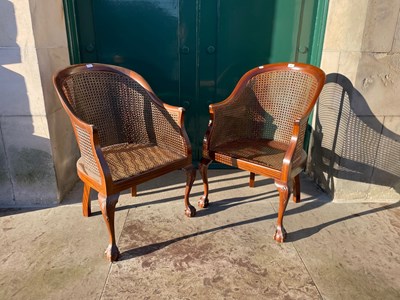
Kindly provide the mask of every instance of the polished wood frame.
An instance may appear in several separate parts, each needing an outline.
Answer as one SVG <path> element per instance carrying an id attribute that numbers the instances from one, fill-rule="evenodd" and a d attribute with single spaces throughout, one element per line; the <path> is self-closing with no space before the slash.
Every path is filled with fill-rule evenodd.
<path id="1" fill-rule="evenodd" d="M 184 108 L 169 105 L 161 101 L 155 94 L 145 79 L 135 72 L 121 67 L 102 64 L 81 64 L 68 67 L 58 72 L 53 78 L 53 83 L 60 99 L 62 105 L 71 121 L 79 147 L 79 140 L 77 131 L 77 127 L 84 130 L 90 137 L 91 150 L 91 154 L 95 161 L 100 172 L 100 181 L 82 170 L 78 166 L 77 171 L 79 178 L 84 182 L 82 201 L 83 215 L 87 217 L 91 215 L 91 209 L 89 196 L 91 188 L 98 192 L 98 199 L 101 211 L 108 230 L 109 238 L 109 244 L 105 253 L 110 262 L 118 259 L 120 253 L 116 243 L 114 223 L 115 209 L 120 192 L 130 188 L 132 197 L 137 195 L 136 187 L 140 184 L 178 169 L 183 169 L 186 173 L 187 177 L 184 195 L 185 214 L 189 217 L 194 216 L 196 212 L 195 208 L 189 203 L 189 196 L 195 177 L 196 171 L 192 164 L 192 152 L 190 142 L 184 126 Z M 137 175 L 128 177 L 117 181 L 113 181 L 109 167 L 106 160 L 103 155 L 102 148 L 99 142 L 99 132 L 93 124 L 89 124 L 80 119 L 75 113 L 66 96 L 63 90 L 63 80 L 67 77 L 77 73 L 92 71 L 112 72 L 127 76 L 141 85 L 145 90 L 152 101 L 160 108 L 175 116 L 180 130 L 180 135 L 183 137 L 186 151 L 184 159 L 168 164 L 159 167 Z"/>
<path id="2" fill-rule="evenodd" d="M 294 162 L 294 156 L 297 144 L 305 136 L 301 134 L 301 126 L 306 126 L 308 117 L 314 106 L 325 82 L 325 73 L 320 69 L 311 65 L 299 63 L 277 63 L 258 67 L 249 71 L 242 77 L 229 97 L 221 102 L 209 105 L 210 121 L 203 142 L 203 157 L 199 165 L 199 170 L 203 180 L 204 194 L 199 200 L 198 205 L 203 208 L 209 206 L 209 188 L 207 170 L 211 162 L 214 161 L 242 169 L 250 172 L 250 177 L 249 186 L 254 188 L 255 174 L 273 178 L 279 194 L 279 206 L 277 222 L 274 238 L 277 242 L 284 242 L 287 233 L 283 225 L 283 219 L 289 198 L 292 193 L 294 202 L 300 202 L 300 180 L 299 175 L 305 166 L 307 156 L 304 150 L 301 157 Z M 265 72 L 284 71 L 301 72 L 309 75 L 313 77 L 317 83 L 316 91 L 310 103 L 300 118 L 293 120 L 292 134 L 290 140 L 283 146 L 286 150 L 283 160 L 281 169 L 275 169 L 259 164 L 255 161 L 241 159 L 233 157 L 230 161 L 224 160 L 219 160 L 216 156 L 217 153 L 211 148 L 210 143 L 216 128 L 226 126 L 222 123 L 215 122 L 215 118 L 217 111 L 223 111 L 224 107 L 229 107 L 246 86 L 249 81 L 257 75 Z"/>

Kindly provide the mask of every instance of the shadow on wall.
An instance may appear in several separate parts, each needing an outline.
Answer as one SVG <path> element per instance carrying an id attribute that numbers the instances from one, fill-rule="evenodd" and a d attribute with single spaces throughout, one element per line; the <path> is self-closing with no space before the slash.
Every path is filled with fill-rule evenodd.
<path id="1" fill-rule="evenodd" d="M 43 196 L 50 187 L 42 188 L 51 180 L 53 167 L 51 154 L 48 148 L 48 140 L 35 135 L 35 131 L 25 78 L 22 74 L 32 74 L 29 69 L 30 65 L 24 64 L 21 55 L 21 49 L 17 42 L 18 31 L 13 2 L 5 0 L 0 0 L 0 97 L 2 105 L 0 107 L 0 207 L 28 206 L 53 204 Z M 25 50 L 24 56 L 29 64 L 29 53 Z M 34 92 L 30 97 L 35 98 L 39 95 Z M 40 121 L 37 126 L 42 126 Z"/>
<path id="2" fill-rule="evenodd" d="M 333 197 L 335 196 L 335 179 L 341 179 L 390 187 L 400 194 L 400 135 L 384 127 L 384 118 L 379 118 L 373 115 L 365 99 L 346 76 L 335 73 L 327 75 L 327 80 L 317 105 L 313 147 L 312 152 L 312 168 L 313 174 L 319 185 Z M 360 113 L 362 108 L 363 114 Z"/>

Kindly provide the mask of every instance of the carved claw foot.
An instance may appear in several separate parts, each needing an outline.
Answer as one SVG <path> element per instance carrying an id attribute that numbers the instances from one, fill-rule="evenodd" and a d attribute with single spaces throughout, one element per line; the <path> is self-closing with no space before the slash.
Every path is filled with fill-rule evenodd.
<path id="1" fill-rule="evenodd" d="M 118 247 L 116 245 L 112 245 L 110 244 L 105 251 L 105 254 L 107 258 L 110 262 L 117 261 L 119 257 L 120 253 Z"/>
<path id="2" fill-rule="evenodd" d="M 209 205 L 209 201 L 207 197 L 203 196 L 202 195 L 198 201 L 198 206 L 201 208 L 207 208 Z"/>
<path id="3" fill-rule="evenodd" d="M 278 243 L 283 243 L 287 235 L 287 234 L 286 230 L 282 227 L 278 226 L 277 227 L 276 231 L 273 237 L 275 241 L 280 242 Z"/>
<path id="4" fill-rule="evenodd" d="M 194 217 L 196 215 L 196 211 L 195 207 L 194 207 L 191 205 L 189 205 L 185 210 L 185 215 L 188 217 Z"/>

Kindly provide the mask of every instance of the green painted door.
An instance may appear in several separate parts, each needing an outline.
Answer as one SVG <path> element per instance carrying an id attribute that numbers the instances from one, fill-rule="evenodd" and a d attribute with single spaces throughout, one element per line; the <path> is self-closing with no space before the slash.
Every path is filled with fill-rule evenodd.
<path id="1" fill-rule="evenodd" d="M 246 71 L 259 65 L 282 61 L 293 61 L 310 62 L 313 36 L 318 29 L 314 26 L 318 13 L 318 0 L 112 0 L 64 0 L 69 31 L 72 63 L 89 62 L 99 62 L 124 66 L 141 74 L 149 83 L 160 98 L 169 104 L 182 106 L 186 108 L 185 124 L 193 147 L 194 160 L 201 158 L 202 139 L 206 129 L 208 120 L 208 104 L 222 100 L 230 94 L 239 79 Z"/>

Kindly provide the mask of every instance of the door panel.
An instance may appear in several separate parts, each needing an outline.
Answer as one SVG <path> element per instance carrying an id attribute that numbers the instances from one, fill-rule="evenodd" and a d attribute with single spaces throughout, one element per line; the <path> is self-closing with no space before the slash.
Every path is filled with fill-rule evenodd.
<path id="1" fill-rule="evenodd" d="M 193 147 L 193 155 L 196 160 L 201 157 L 202 138 L 208 123 L 208 104 L 223 100 L 230 94 L 239 79 L 246 71 L 259 65 L 281 61 L 297 61 L 308 62 L 315 14 L 316 0 L 147 0 L 64 0 L 73 4 L 78 30 L 80 62 L 100 62 L 124 66 L 141 74 L 149 83 L 160 98 L 169 104 L 183 106 L 186 110 L 185 124 Z"/>
<path id="2" fill-rule="evenodd" d="M 95 29 L 95 43 L 99 62 L 123 66 L 136 71 L 146 79 L 161 99 L 173 105 L 179 105 L 179 75 L 180 71 L 179 56 L 179 40 L 177 35 L 179 24 L 179 0 L 164 0 L 160 1 L 146 0 L 117 1 L 113 0 L 95 0 L 93 4 L 93 21 Z"/>

